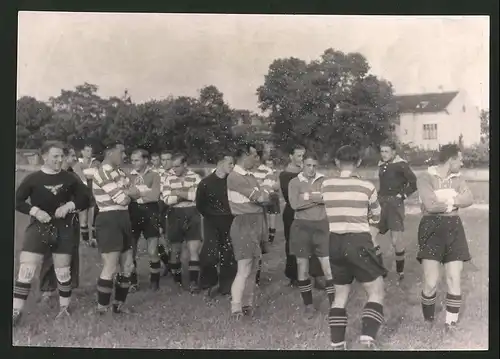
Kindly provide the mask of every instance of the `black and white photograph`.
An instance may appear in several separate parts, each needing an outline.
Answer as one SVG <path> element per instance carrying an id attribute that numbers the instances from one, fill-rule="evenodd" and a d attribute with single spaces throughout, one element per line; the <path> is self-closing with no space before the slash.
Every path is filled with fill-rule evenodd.
<path id="1" fill-rule="evenodd" d="M 412 351 L 488 350 L 489 343 L 490 16 L 304 15 L 18 11 L 14 262 L 12 296 L 12 346 L 145 349 Z"/>

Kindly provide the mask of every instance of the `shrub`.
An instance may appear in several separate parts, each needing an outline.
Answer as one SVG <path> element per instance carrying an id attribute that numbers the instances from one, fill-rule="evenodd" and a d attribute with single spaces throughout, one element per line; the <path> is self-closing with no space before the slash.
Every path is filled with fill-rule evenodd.
<path id="1" fill-rule="evenodd" d="M 480 143 L 468 148 L 463 149 L 463 157 L 464 167 L 468 168 L 481 167 L 489 167 L 489 143 Z"/>

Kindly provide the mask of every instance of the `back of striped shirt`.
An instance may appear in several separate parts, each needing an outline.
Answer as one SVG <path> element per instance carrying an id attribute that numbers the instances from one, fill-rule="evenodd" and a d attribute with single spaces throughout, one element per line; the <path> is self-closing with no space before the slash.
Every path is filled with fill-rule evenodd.
<path id="1" fill-rule="evenodd" d="M 130 185 L 130 180 L 122 170 L 118 168 L 114 168 L 108 164 L 103 164 L 95 171 L 92 183 L 92 190 L 95 200 L 100 212 L 119 210 L 128 210 L 128 204 L 126 205 L 121 204 L 127 197 L 123 190 Z"/>
<path id="2" fill-rule="evenodd" d="M 256 170 L 252 171 L 252 175 L 256 178 L 261 188 L 270 192 L 274 191 L 277 184 L 277 180 L 275 171 L 263 164 L 256 169 Z"/>
<path id="3" fill-rule="evenodd" d="M 370 225 L 375 226 L 380 220 L 380 215 L 381 211 L 375 186 L 371 182 L 352 176 L 350 177 L 337 177 L 325 179 L 322 188 L 322 193 L 329 224 L 330 232 L 342 234 L 345 233 L 361 233 L 370 232 Z"/>
<path id="4" fill-rule="evenodd" d="M 179 177 L 172 170 L 165 174 L 162 182 L 161 199 L 168 205 L 177 208 L 190 207 L 194 207 L 195 203 L 197 187 L 201 180 L 200 176 L 191 170 L 188 169 L 184 175 Z M 176 196 L 171 195 L 173 190 L 188 191 L 188 196 L 187 200 L 182 200 Z"/>

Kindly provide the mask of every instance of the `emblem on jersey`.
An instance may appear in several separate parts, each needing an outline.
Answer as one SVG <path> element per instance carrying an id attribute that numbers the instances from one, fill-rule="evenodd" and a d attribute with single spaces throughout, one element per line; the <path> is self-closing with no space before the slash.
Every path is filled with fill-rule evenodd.
<path id="1" fill-rule="evenodd" d="M 58 184 L 60 185 L 50 186 L 44 185 L 44 187 L 55 195 L 57 195 L 62 187 L 63 187 L 63 184 Z"/>

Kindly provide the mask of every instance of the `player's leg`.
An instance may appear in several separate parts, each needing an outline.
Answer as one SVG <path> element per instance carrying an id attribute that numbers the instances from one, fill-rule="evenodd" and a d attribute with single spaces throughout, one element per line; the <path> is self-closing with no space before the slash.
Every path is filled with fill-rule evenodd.
<path id="1" fill-rule="evenodd" d="M 187 243 L 189 254 L 189 261 L 188 265 L 189 275 L 189 289 L 191 293 L 195 294 L 200 292 L 199 280 L 200 272 L 200 251 L 202 246 L 201 235 L 201 220 L 200 215 L 195 208 L 190 208 L 188 229 L 186 232 L 185 236 Z"/>
<path id="2" fill-rule="evenodd" d="M 182 277 L 181 258 L 184 236 L 184 228 L 187 218 L 183 212 L 186 209 L 180 208 L 171 209 L 167 218 L 168 221 L 167 226 L 167 235 L 171 249 L 169 261 L 169 266 L 175 283 L 182 286 Z"/>
<path id="3" fill-rule="evenodd" d="M 315 230 L 312 237 L 313 241 L 312 240 L 313 249 L 312 253 L 317 257 L 324 275 L 325 281 L 325 287 L 330 304 L 330 306 L 333 301 L 335 296 L 335 288 L 330 264 L 329 253 L 329 224 L 327 220 L 319 221 L 314 224 Z"/>
<path id="4" fill-rule="evenodd" d="M 219 261 L 219 240 L 220 232 L 219 234 L 217 223 L 214 222 L 218 220 L 212 217 L 211 217 L 204 217 L 202 222 L 203 234 L 203 241 L 200 253 L 200 289 L 208 289 L 208 295 L 211 297 L 215 297 L 218 292 L 218 281 L 219 281 L 217 269 L 217 264 Z"/>
<path id="5" fill-rule="evenodd" d="M 232 283 L 236 275 L 237 269 L 237 261 L 236 263 L 233 247 L 229 235 L 230 230 L 233 218 L 228 215 L 226 219 L 225 217 L 219 227 L 219 245 L 220 261 L 219 284 L 219 291 L 221 295 L 230 294 Z"/>
<path id="6" fill-rule="evenodd" d="M 150 289 L 157 291 L 159 288 L 159 284 L 161 268 L 161 264 L 158 251 L 160 231 L 160 219 L 159 207 L 155 204 L 150 204 L 148 207 L 148 214 L 145 219 L 144 228 L 143 232 L 147 242 L 147 249 L 149 258 L 150 272 Z"/>
<path id="7" fill-rule="evenodd" d="M 297 264 L 296 259 L 294 255 L 290 254 L 290 230 L 292 223 L 294 219 L 294 213 L 292 209 L 287 206 L 283 212 L 284 235 L 285 237 L 285 250 L 286 260 L 285 271 L 285 275 L 290 281 L 290 286 L 297 286 Z"/>
<path id="8" fill-rule="evenodd" d="M 403 199 L 396 197 L 391 197 L 387 205 L 387 211 L 388 213 L 387 222 L 393 247 L 395 252 L 396 262 L 396 271 L 401 281 L 404 277 L 405 251 L 405 246 L 403 240 L 404 227 L 405 209 Z"/>
<path id="9" fill-rule="evenodd" d="M 351 267 L 355 279 L 362 284 L 368 295 L 368 300 L 364 307 L 362 314 L 362 329 L 360 338 L 360 342 L 363 347 L 367 349 L 375 349 L 375 341 L 380 327 L 384 320 L 383 302 L 384 296 L 384 285 L 383 276 L 387 271 L 380 263 L 377 257 L 370 233 L 353 233 L 347 235 L 345 244 L 346 252 L 346 259 Z"/>
<path id="10" fill-rule="evenodd" d="M 253 262 L 253 258 L 249 258 L 245 259 L 241 259 L 237 261 L 237 272 L 234 280 L 231 287 L 231 312 L 233 316 L 237 319 L 242 315 L 243 315 L 242 302 L 246 284 L 251 274 Z"/>
<path id="11" fill-rule="evenodd" d="M 15 326 L 19 320 L 26 301 L 28 297 L 33 279 L 37 268 L 43 261 L 43 254 L 34 252 L 22 251 L 20 254 L 18 275 L 13 288 L 13 325 Z"/>
<path id="12" fill-rule="evenodd" d="M 54 268 L 58 284 L 59 301 L 60 307 L 60 311 L 58 317 L 69 315 L 68 309 L 70 304 L 72 291 L 71 267 L 71 254 L 61 253 L 53 253 Z"/>
<path id="13" fill-rule="evenodd" d="M 88 223 L 88 210 L 84 210 L 80 212 L 79 211 L 79 216 L 80 230 L 81 238 L 88 246 L 90 237 Z"/>
<path id="14" fill-rule="evenodd" d="M 434 321 L 436 298 L 437 286 L 439 281 L 441 264 L 435 260 L 422 259 L 423 277 L 423 284 L 421 296 L 422 308 L 424 320 L 429 321 Z"/>
<path id="15" fill-rule="evenodd" d="M 461 291 L 461 275 L 463 267 L 463 261 L 451 261 L 444 264 L 445 269 L 446 281 L 447 285 L 446 304 L 446 315 L 445 322 L 447 329 L 451 329 L 453 327 L 457 324 L 462 300 Z"/>
<path id="16" fill-rule="evenodd" d="M 120 271 L 116 278 L 115 287 L 115 295 L 113 305 L 113 313 L 127 313 L 130 311 L 123 307 L 126 301 L 129 291 L 131 280 L 131 275 L 134 269 L 133 253 L 133 249 L 128 246 L 129 248 L 121 252 L 119 258 L 119 267 Z"/>
<path id="17" fill-rule="evenodd" d="M 247 316 L 253 316 L 254 310 L 254 300 L 256 284 L 254 280 L 258 266 L 258 262 L 261 255 L 257 255 L 252 258 L 250 264 L 249 274 L 246 278 L 246 282 L 245 283 L 241 301 L 242 309 L 243 314 Z M 268 235 L 266 227 L 266 240 Z"/>
<path id="18" fill-rule="evenodd" d="M 167 214 L 167 208 L 164 202 L 160 201 L 159 203 L 160 217 L 161 231 L 159 240 L 158 251 L 160 259 L 164 267 L 163 275 L 166 276 L 170 271 L 169 260 L 170 262 L 170 254 L 171 254 L 169 250 L 167 250 L 168 246 L 167 242 L 168 240 L 167 223 L 168 225 Z"/>
<path id="19" fill-rule="evenodd" d="M 97 310 L 98 314 L 104 314 L 109 308 L 111 303 L 111 299 L 113 292 L 113 284 L 115 276 L 118 272 L 119 269 L 120 253 L 119 251 L 113 251 L 111 252 L 101 253 L 102 269 L 97 282 Z"/>
<path id="20" fill-rule="evenodd" d="M 53 294 L 55 294 L 57 289 L 57 279 L 55 275 L 51 251 L 47 251 L 44 255 L 40 271 L 39 279 L 39 287 L 41 294 L 41 302 L 46 303 L 49 301 Z"/>

